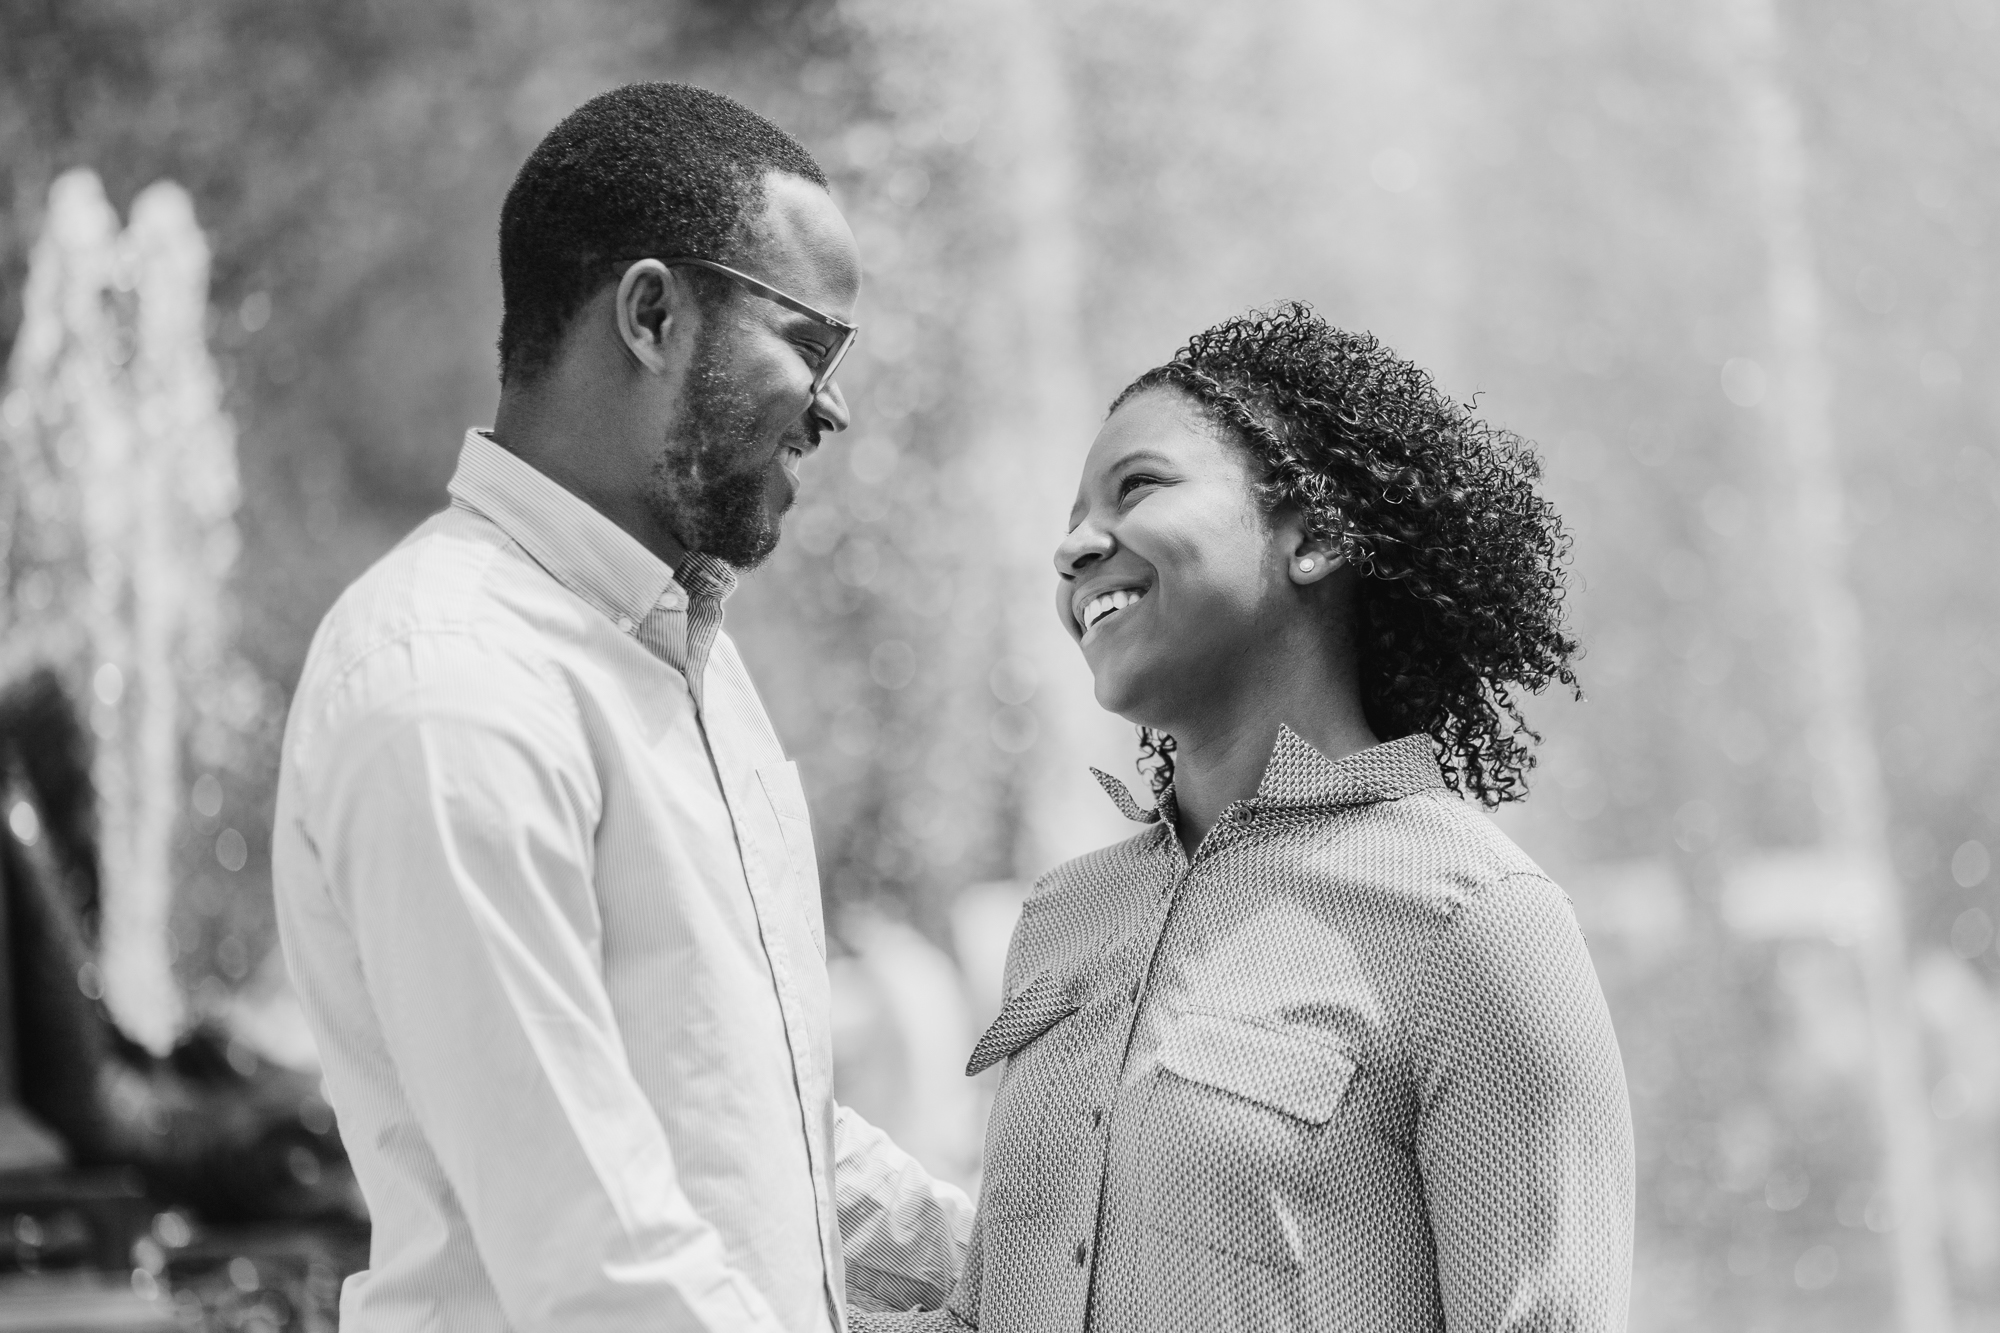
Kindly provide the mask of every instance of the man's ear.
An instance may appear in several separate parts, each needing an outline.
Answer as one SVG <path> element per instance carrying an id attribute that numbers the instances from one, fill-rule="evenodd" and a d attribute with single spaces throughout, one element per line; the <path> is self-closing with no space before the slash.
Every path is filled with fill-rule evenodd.
<path id="1" fill-rule="evenodd" d="M 656 259 L 641 259 L 630 265 L 620 278 L 615 298 L 615 317 L 618 334 L 626 352 L 643 367 L 657 374 L 667 368 L 667 339 L 676 322 L 688 319 L 693 295 L 688 286 Z"/>

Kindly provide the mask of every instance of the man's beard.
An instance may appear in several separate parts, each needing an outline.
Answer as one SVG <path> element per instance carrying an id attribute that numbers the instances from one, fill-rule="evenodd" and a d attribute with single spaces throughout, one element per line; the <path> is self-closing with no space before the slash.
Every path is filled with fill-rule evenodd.
<path id="1" fill-rule="evenodd" d="M 704 344 L 691 367 L 679 447 L 664 450 L 652 473 L 649 502 L 687 549 L 710 555 L 744 571 L 756 567 L 776 549 L 780 526 L 766 504 L 772 458 L 753 459 L 757 414 L 755 402 L 734 383 L 721 365 L 726 348 L 720 339 Z"/>

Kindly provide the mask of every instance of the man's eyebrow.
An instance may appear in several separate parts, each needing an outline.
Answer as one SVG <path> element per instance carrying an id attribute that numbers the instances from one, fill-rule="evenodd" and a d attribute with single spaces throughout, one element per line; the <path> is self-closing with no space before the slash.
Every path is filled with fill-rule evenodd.
<path id="1" fill-rule="evenodd" d="M 797 311 L 770 303 L 779 314 L 779 327 L 788 330 L 802 327 L 831 332 L 831 326 L 821 320 Z"/>

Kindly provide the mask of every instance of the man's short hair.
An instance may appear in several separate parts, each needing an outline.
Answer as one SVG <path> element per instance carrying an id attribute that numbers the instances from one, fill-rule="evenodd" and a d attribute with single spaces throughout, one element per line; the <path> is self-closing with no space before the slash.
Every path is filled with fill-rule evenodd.
<path id="1" fill-rule="evenodd" d="M 570 318 L 616 273 L 611 261 L 637 256 L 695 255 L 725 261 L 745 217 L 762 208 L 764 176 L 775 170 L 826 186 L 826 176 L 807 151 L 785 131 L 726 96 L 682 84 L 645 81 L 607 92 L 582 105 L 548 133 L 520 169 L 503 204 L 499 231 L 503 313 L 499 345 L 501 381 L 531 379 L 550 363 Z"/>

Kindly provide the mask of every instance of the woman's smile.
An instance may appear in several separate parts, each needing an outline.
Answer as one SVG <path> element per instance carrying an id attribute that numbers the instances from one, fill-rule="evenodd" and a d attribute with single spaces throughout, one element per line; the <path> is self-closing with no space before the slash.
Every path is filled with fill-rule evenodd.
<path id="1" fill-rule="evenodd" d="M 1100 627 L 1142 599 L 1147 594 L 1143 586 L 1124 586 L 1099 590 L 1081 589 L 1073 600 L 1075 620 L 1081 631 L 1081 641 L 1086 644 L 1092 641 Z"/>

